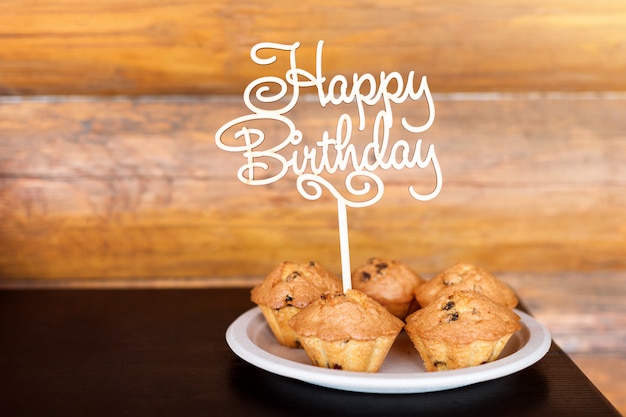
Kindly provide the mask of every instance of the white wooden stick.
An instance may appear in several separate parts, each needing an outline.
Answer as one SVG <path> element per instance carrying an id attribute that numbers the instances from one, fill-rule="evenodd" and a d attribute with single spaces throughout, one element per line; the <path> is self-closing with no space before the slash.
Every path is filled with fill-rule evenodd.
<path id="1" fill-rule="evenodd" d="M 344 293 L 351 289 L 351 276 L 350 255 L 349 242 L 347 218 L 347 209 L 345 201 L 342 199 L 338 199 L 337 202 L 338 220 L 339 228 L 340 248 L 342 272 L 342 277 L 343 291 Z"/>

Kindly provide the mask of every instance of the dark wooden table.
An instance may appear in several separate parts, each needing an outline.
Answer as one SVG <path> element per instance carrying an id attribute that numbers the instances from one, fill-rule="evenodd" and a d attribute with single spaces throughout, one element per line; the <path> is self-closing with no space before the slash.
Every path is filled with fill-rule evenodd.
<path id="1" fill-rule="evenodd" d="M 617 411 L 559 347 L 553 344 L 548 354 L 534 366 L 507 377 L 462 388 L 425 394 L 395 395 L 364 394 L 327 389 L 267 373 L 241 360 L 232 353 L 225 341 L 225 332 L 230 323 L 252 306 L 248 289 L 187 289 L 179 290 L 0 290 L 0 414 L 4 416 L 121 416 L 125 415 L 174 416 L 361 416 L 401 415 L 452 416 L 458 413 L 484 416 L 569 416 L 620 416 Z"/>

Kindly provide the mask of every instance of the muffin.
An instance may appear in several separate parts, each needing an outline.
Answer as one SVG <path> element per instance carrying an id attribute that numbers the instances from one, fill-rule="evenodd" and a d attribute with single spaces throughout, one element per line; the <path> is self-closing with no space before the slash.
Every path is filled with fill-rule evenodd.
<path id="1" fill-rule="evenodd" d="M 493 300 L 502 304 L 512 309 L 518 304 L 518 300 L 513 290 L 484 269 L 467 263 L 459 263 L 439 273 L 433 278 L 425 282 L 416 289 L 415 296 L 421 307 L 427 306 L 442 295 L 447 292 L 459 290 L 469 290 L 481 292 Z"/>
<path id="2" fill-rule="evenodd" d="M 313 365 L 327 368 L 361 372 L 377 372 L 382 365 L 394 341 L 404 326 L 404 322 L 396 317 L 376 301 L 357 290 L 350 289 L 343 293 L 328 294 L 303 309 L 290 320 L 289 324 L 294 330 Z"/>
<path id="3" fill-rule="evenodd" d="M 351 277 L 352 288 L 360 291 L 377 301 L 398 318 L 403 319 L 417 308 L 417 304 L 414 293 L 423 281 L 421 277 L 404 264 L 397 261 L 380 258 L 371 258 L 367 263 L 354 270 Z"/>
<path id="4" fill-rule="evenodd" d="M 509 308 L 476 291 L 455 291 L 442 296 L 430 304 L 407 317 L 405 330 L 422 359 L 427 372 L 471 367 L 492 361 L 497 359 L 511 336 L 521 328 L 520 317 Z"/>
<path id="5" fill-rule="evenodd" d="M 324 268 L 318 263 L 313 261 L 301 264 L 285 261 L 272 270 L 263 281 L 251 290 L 251 300 L 258 305 L 276 338 L 280 344 L 294 348 L 299 348 L 300 346 L 297 336 L 289 326 L 288 321 L 299 311 L 326 293 L 333 293 L 342 291 L 342 283 L 339 278 Z"/>

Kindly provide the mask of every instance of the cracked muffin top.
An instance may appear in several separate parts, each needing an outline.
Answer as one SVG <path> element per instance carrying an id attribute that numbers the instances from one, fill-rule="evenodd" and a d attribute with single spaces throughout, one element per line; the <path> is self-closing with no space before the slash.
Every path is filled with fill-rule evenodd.
<path id="1" fill-rule="evenodd" d="M 444 294 L 452 291 L 467 290 L 481 292 L 494 301 L 502 304 L 509 308 L 513 308 L 518 304 L 518 300 L 513 290 L 504 283 L 482 268 L 466 263 L 459 263 L 439 273 L 433 278 L 425 282 L 416 289 L 415 296 L 421 307 L 425 307 Z"/>
<path id="2" fill-rule="evenodd" d="M 342 292 L 342 284 L 339 278 L 314 261 L 306 263 L 297 263 L 285 261 L 272 270 L 261 283 L 254 287 L 251 292 L 251 300 L 255 303 L 277 309 L 286 306 L 291 306 L 302 308 L 319 299 L 321 295 L 327 293 Z"/>
<path id="3" fill-rule="evenodd" d="M 366 294 L 382 303 L 389 302 L 411 302 L 414 298 L 414 293 L 423 281 L 420 276 L 404 264 L 395 260 L 391 260 L 382 258 L 370 258 L 367 263 L 354 270 L 352 274 L 352 287 Z"/>
<path id="4" fill-rule="evenodd" d="M 298 335 L 316 337 L 326 341 L 336 341 L 353 339 L 360 340 L 369 340 L 384 336 L 395 335 L 400 332 L 405 323 L 390 313 L 380 304 L 358 290 L 351 289 L 343 293 L 327 294 L 296 314 L 288 323 Z"/>
<path id="5" fill-rule="evenodd" d="M 480 292 L 463 290 L 444 294 L 426 307 L 419 310 L 407 317 L 405 328 L 407 332 L 424 339 L 445 341 L 454 344 L 467 344 L 477 340 L 490 341 L 498 340 L 506 334 L 513 333 L 521 328 L 519 316 L 509 308 L 494 301 Z"/>

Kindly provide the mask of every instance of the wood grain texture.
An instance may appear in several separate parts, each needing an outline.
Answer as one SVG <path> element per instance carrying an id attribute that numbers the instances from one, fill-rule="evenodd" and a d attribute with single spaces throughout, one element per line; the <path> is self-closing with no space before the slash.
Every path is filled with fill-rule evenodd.
<path id="1" fill-rule="evenodd" d="M 579 354 L 570 355 L 576 364 L 592 382 L 607 398 L 617 409 L 622 415 L 626 415 L 626 358 L 622 356 L 599 356 Z"/>
<path id="2" fill-rule="evenodd" d="M 515 290 L 536 319 L 548 328 L 555 342 L 567 353 L 586 375 L 624 416 L 626 412 L 626 275 L 623 271 L 611 272 L 594 271 L 585 273 L 576 272 L 532 273 L 503 273 L 498 276 Z"/>
<path id="3" fill-rule="evenodd" d="M 179 99 L 4 100 L 0 109 L 0 270 L 3 281 L 85 279 L 241 278 L 262 276 L 282 260 L 306 261 L 314 259 L 340 272 L 336 202 L 327 195 L 317 201 L 307 202 L 297 192 L 291 175 L 269 186 L 247 186 L 234 177 L 243 159 L 217 149 L 213 134 L 223 122 L 243 113 L 238 99 Z M 422 139 L 435 145 L 444 175 L 443 192 L 431 202 L 419 203 L 407 194 L 407 186 L 432 187 L 432 178 L 409 171 L 383 172 L 386 188 L 382 200 L 372 207 L 348 210 L 352 262 L 355 266 L 372 256 L 389 256 L 405 261 L 422 273 L 434 272 L 460 260 L 472 261 L 494 271 L 623 270 L 626 266 L 626 123 L 624 98 L 544 98 L 517 96 L 500 99 L 444 95 L 437 98 L 437 121 Z M 293 111 L 293 121 L 311 134 L 309 140 L 333 123 L 333 112 L 305 101 Z"/>
<path id="4" fill-rule="evenodd" d="M 623 271 L 614 272 L 594 271 L 592 272 L 561 272 L 539 273 L 509 272 L 498 274 L 498 277 L 514 289 L 534 317 L 549 329 L 555 342 L 566 352 L 582 355 L 594 355 L 626 359 L 626 276 Z"/>
<path id="5" fill-rule="evenodd" d="M 429 76 L 436 91 L 624 91 L 626 85 L 626 5 L 610 0 L 555 0 L 548 4 L 540 0 L 443 0 L 436 3 L 399 0 L 371 3 L 351 0 L 275 1 L 270 4 L 258 0 L 240 1 L 138 0 L 101 0 L 93 3 L 77 0 L 3 1 L 0 16 L 0 94 L 197 94 L 238 93 L 253 79 L 267 70 L 250 62 L 249 49 L 258 42 L 301 43 L 301 64 L 312 71 L 316 42 L 325 40 L 324 69 L 331 73 L 414 71 Z"/>

